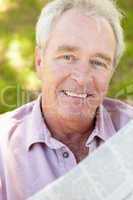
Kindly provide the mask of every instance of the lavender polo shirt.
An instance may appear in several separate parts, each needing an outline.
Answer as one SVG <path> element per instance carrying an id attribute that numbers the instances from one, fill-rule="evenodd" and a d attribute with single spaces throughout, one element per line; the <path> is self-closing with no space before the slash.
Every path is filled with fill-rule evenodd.
<path id="1" fill-rule="evenodd" d="M 59 177 L 63 175 L 77 165 L 76 160 L 74 155 L 67 146 L 52 137 L 49 131 L 44 123 L 41 113 L 40 106 L 40 97 L 35 101 L 27 104 L 12 112 L 2 115 L 0 119 L 0 162 L 0 200 L 24 200 L 31 196 L 55 180 Z M 133 107 L 127 105 L 119 101 L 106 98 L 103 103 L 99 108 L 96 117 L 96 124 L 94 129 L 91 135 L 87 140 L 86 145 L 89 149 L 90 154 L 93 151 L 101 144 L 113 135 L 129 121 L 133 118 Z"/>

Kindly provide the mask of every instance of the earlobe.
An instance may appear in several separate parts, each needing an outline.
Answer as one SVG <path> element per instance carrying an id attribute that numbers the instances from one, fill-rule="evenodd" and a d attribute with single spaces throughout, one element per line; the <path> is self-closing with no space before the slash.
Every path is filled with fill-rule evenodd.
<path id="1" fill-rule="evenodd" d="M 35 50 L 35 63 L 36 67 L 37 67 L 41 65 L 41 49 L 38 47 L 36 47 Z"/>

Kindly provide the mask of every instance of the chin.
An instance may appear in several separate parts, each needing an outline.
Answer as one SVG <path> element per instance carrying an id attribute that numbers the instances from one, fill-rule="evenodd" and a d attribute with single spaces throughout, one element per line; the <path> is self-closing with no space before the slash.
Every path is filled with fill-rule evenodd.
<path id="1" fill-rule="evenodd" d="M 64 120 L 65 123 L 65 120 L 69 121 L 73 121 L 81 123 L 83 121 L 88 121 L 89 119 L 89 115 L 86 114 L 86 112 L 81 112 L 81 110 L 79 111 L 75 110 L 77 111 L 73 110 L 75 111 L 71 110 L 66 110 L 68 109 L 64 110 L 60 110 L 59 112 L 59 116 Z"/>

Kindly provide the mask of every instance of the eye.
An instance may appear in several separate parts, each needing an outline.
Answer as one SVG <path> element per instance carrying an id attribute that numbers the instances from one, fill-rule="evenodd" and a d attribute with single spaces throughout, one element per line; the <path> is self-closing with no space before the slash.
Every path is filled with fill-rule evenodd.
<path id="1" fill-rule="evenodd" d="M 76 60 L 76 59 L 75 55 L 69 54 L 64 54 L 57 57 L 57 58 L 60 62 L 66 64 L 64 63 L 68 64 L 71 64 L 75 62 Z"/>
<path id="2" fill-rule="evenodd" d="M 64 59 L 69 61 L 72 60 L 73 57 L 70 55 L 64 55 L 63 57 Z"/>
<path id="3" fill-rule="evenodd" d="M 98 68 L 98 67 L 102 67 L 107 68 L 107 66 L 104 62 L 97 60 L 90 60 L 90 64 L 95 67 Z"/>
<path id="4" fill-rule="evenodd" d="M 62 58 L 69 63 L 71 63 L 75 61 L 76 59 L 74 55 L 63 55 Z"/>

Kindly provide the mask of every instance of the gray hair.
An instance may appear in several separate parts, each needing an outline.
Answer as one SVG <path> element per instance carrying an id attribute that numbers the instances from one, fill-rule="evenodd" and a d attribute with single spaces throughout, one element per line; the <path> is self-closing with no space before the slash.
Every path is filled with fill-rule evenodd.
<path id="1" fill-rule="evenodd" d="M 121 24 L 122 17 L 122 13 L 113 0 L 62 0 L 54 0 L 46 5 L 42 10 L 42 11 L 36 26 L 36 41 L 38 46 L 43 48 L 46 46 L 46 42 L 47 42 L 51 31 L 53 27 L 54 23 L 58 16 L 60 16 L 66 11 L 72 8 L 79 8 L 89 13 L 93 13 L 90 15 L 95 15 L 103 17 L 109 22 L 113 30 L 116 40 L 117 45 L 116 50 L 114 61 L 115 66 L 117 66 L 122 55 L 123 55 L 124 49 L 124 37 L 123 30 Z"/>

